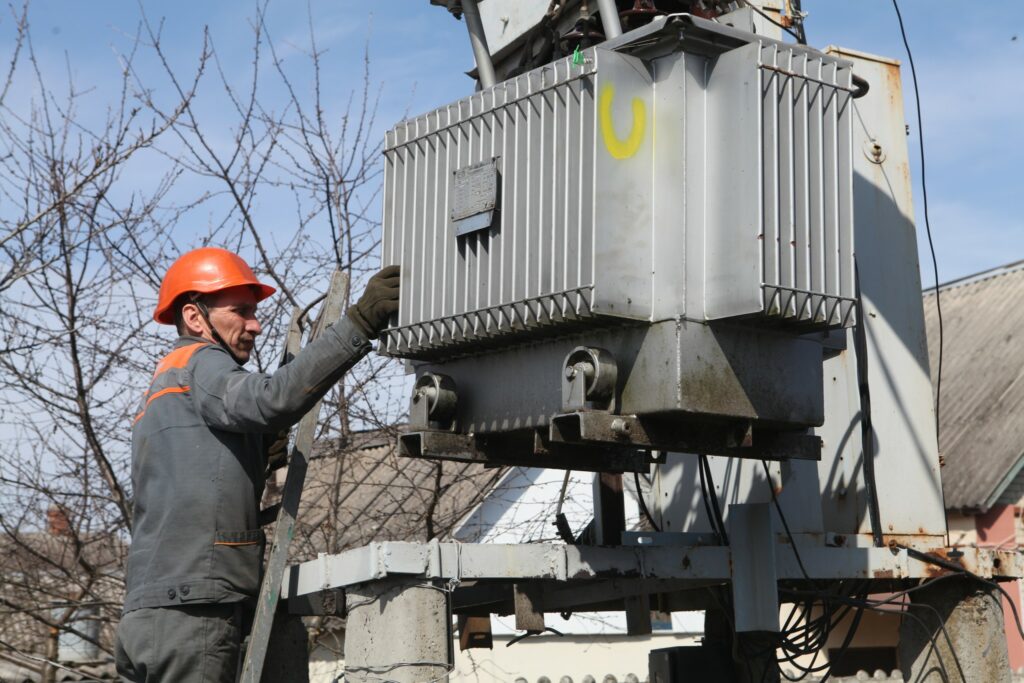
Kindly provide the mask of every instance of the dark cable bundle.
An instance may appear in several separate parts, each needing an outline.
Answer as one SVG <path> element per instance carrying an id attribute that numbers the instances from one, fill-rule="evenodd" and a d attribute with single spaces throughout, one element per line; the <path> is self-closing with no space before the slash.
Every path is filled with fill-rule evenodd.
<path id="1" fill-rule="evenodd" d="M 724 522 L 708 459 L 705 454 L 699 454 L 698 459 L 698 465 L 702 496 L 706 512 L 713 532 L 716 536 L 720 545 L 728 545 L 729 541 Z"/>

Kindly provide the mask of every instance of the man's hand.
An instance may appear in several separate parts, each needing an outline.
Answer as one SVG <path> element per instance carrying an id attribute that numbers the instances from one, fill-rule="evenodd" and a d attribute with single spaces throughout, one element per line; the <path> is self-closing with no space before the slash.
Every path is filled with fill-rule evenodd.
<path id="1" fill-rule="evenodd" d="M 287 464 L 287 459 L 289 448 L 289 430 L 285 429 L 272 437 L 265 437 L 274 439 L 267 448 L 267 458 L 266 475 L 269 477 L 271 473 Z"/>
<path id="2" fill-rule="evenodd" d="M 359 326 L 368 337 L 376 337 L 383 329 L 387 323 L 389 316 L 398 310 L 399 303 L 400 270 L 398 265 L 385 267 L 370 279 L 362 296 L 347 312 L 348 317 Z"/>

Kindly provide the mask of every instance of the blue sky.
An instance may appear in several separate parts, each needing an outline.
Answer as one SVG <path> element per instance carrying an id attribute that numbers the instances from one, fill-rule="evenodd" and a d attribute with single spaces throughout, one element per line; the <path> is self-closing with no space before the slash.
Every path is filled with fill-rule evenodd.
<path id="1" fill-rule="evenodd" d="M 1024 154 L 1024 1 L 998 0 L 978 5 L 951 0 L 902 0 L 901 4 L 920 79 L 932 220 L 942 282 L 1024 258 L 1024 222 L 1017 204 L 1024 189 L 1020 167 Z M 342 111 L 352 91 L 360 88 L 364 49 L 369 51 L 371 77 L 381 89 L 375 136 L 405 115 L 418 113 L 470 93 L 474 84 L 462 74 L 473 65 L 464 26 L 426 0 L 315 0 L 308 5 L 320 49 L 326 50 L 323 77 L 329 113 Z M 63 78 L 68 64 L 78 87 L 93 89 L 83 104 L 99 118 L 118 79 L 117 53 L 128 50 L 140 18 L 139 4 L 110 0 L 36 0 L 30 11 L 34 48 L 47 78 Z M 180 0 L 174 3 L 142 2 L 151 21 L 163 20 L 164 43 L 175 66 L 186 71 L 196 60 L 207 25 L 228 78 L 243 84 L 250 74 L 253 3 Z M 920 240 L 924 249 L 920 172 L 917 165 L 917 125 L 913 115 L 909 73 L 891 0 L 806 0 L 808 41 L 817 47 L 833 44 L 900 59 L 904 64 L 904 78 Z M 300 68 L 302 46 L 308 41 L 309 20 L 304 3 L 270 1 L 267 21 L 275 49 L 296 64 L 299 86 L 308 85 Z M 11 29 L 10 12 L 0 17 L 0 52 L 6 65 Z M 144 60 L 139 67 L 157 89 L 166 87 L 154 62 Z M 933 282 L 922 250 L 923 284 Z M 216 121 L 216 104 L 209 105 Z"/>

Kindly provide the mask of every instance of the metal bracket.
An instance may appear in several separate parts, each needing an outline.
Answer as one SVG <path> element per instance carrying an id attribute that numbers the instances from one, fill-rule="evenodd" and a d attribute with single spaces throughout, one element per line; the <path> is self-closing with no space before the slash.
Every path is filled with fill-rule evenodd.
<path id="1" fill-rule="evenodd" d="M 513 585 L 513 594 L 515 614 L 515 629 L 538 633 L 545 630 L 545 613 L 541 610 L 540 587 L 537 583 L 519 583 Z"/>
<path id="2" fill-rule="evenodd" d="M 460 614 L 458 618 L 458 626 L 460 650 L 464 651 L 470 649 L 493 649 L 493 636 L 489 616 L 475 616 Z"/>
<path id="3" fill-rule="evenodd" d="M 617 365 L 613 355 L 605 349 L 579 346 L 569 353 L 563 363 L 562 392 L 562 410 L 568 411 L 592 409 L 612 412 L 616 411 Z"/>
<path id="4" fill-rule="evenodd" d="M 613 415 L 602 412 L 580 411 L 553 416 L 549 430 L 549 438 L 552 443 L 580 444 L 611 444 L 642 449 L 711 454 L 736 457 L 775 460 L 792 459 L 821 460 L 821 442 L 819 437 L 801 432 L 783 432 L 753 427 L 748 423 L 695 423 L 691 424 L 632 415 Z"/>
<path id="5" fill-rule="evenodd" d="M 767 503 L 752 504 L 732 504 L 729 509 L 729 534 L 732 557 L 732 587 L 736 632 L 779 632 L 779 605 L 775 556 L 776 541 L 772 528 L 771 508 Z"/>
<path id="6" fill-rule="evenodd" d="M 543 431 L 531 429 L 493 435 L 460 434 L 442 430 L 425 430 L 406 433 L 399 436 L 398 456 L 436 460 L 480 463 L 490 466 L 520 466 L 598 472 L 632 472 L 649 473 L 651 464 L 663 461 L 663 457 L 641 450 L 618 446 L 584 445 L 555 442 L 547 438 Z"/>
<path id="7" fill-rule="evenodd" d="M 345 591 L 341 589 L 326 589 L 319 592 L 293 596 L 287 599 L 287 610 L 289 614 L 297 616 L 335 616 L 342 617 L 346 616 L 345 603 Z"/>
<path id="8" fill-rule="evenodd" d="M 445 375 L 426 373 L 419 377 L 414 385 L 410 408 L 410 424 L 433 429 L 447 429 L 451 427 L 457 404 L 457 392 L 454 380 Z"/>

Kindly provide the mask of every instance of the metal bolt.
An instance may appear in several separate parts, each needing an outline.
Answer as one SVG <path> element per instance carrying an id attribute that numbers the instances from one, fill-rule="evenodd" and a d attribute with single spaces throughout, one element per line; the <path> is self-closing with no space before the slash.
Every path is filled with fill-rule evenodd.
<path id="1" fill-rule="evenodd" d="M 631 424 L 622 418 L 614 418 L 611 423 L 610 428 L 613 433 L 622 438 L 628 438 L 631 430 Z"/>
<path id="2" fill-rule="evenodd" d="M 567 366 L 564 371 L 565 378 L 571 380 L 575 378 L 577 373 L 575 366 Z"/>
<path id="3" fill-rule="evenodd" d="M 879 144 L 875 143 L 872 147 L 872 154 L 876 162 L 881 162 L 882 158 L 882 148 Z"/>

